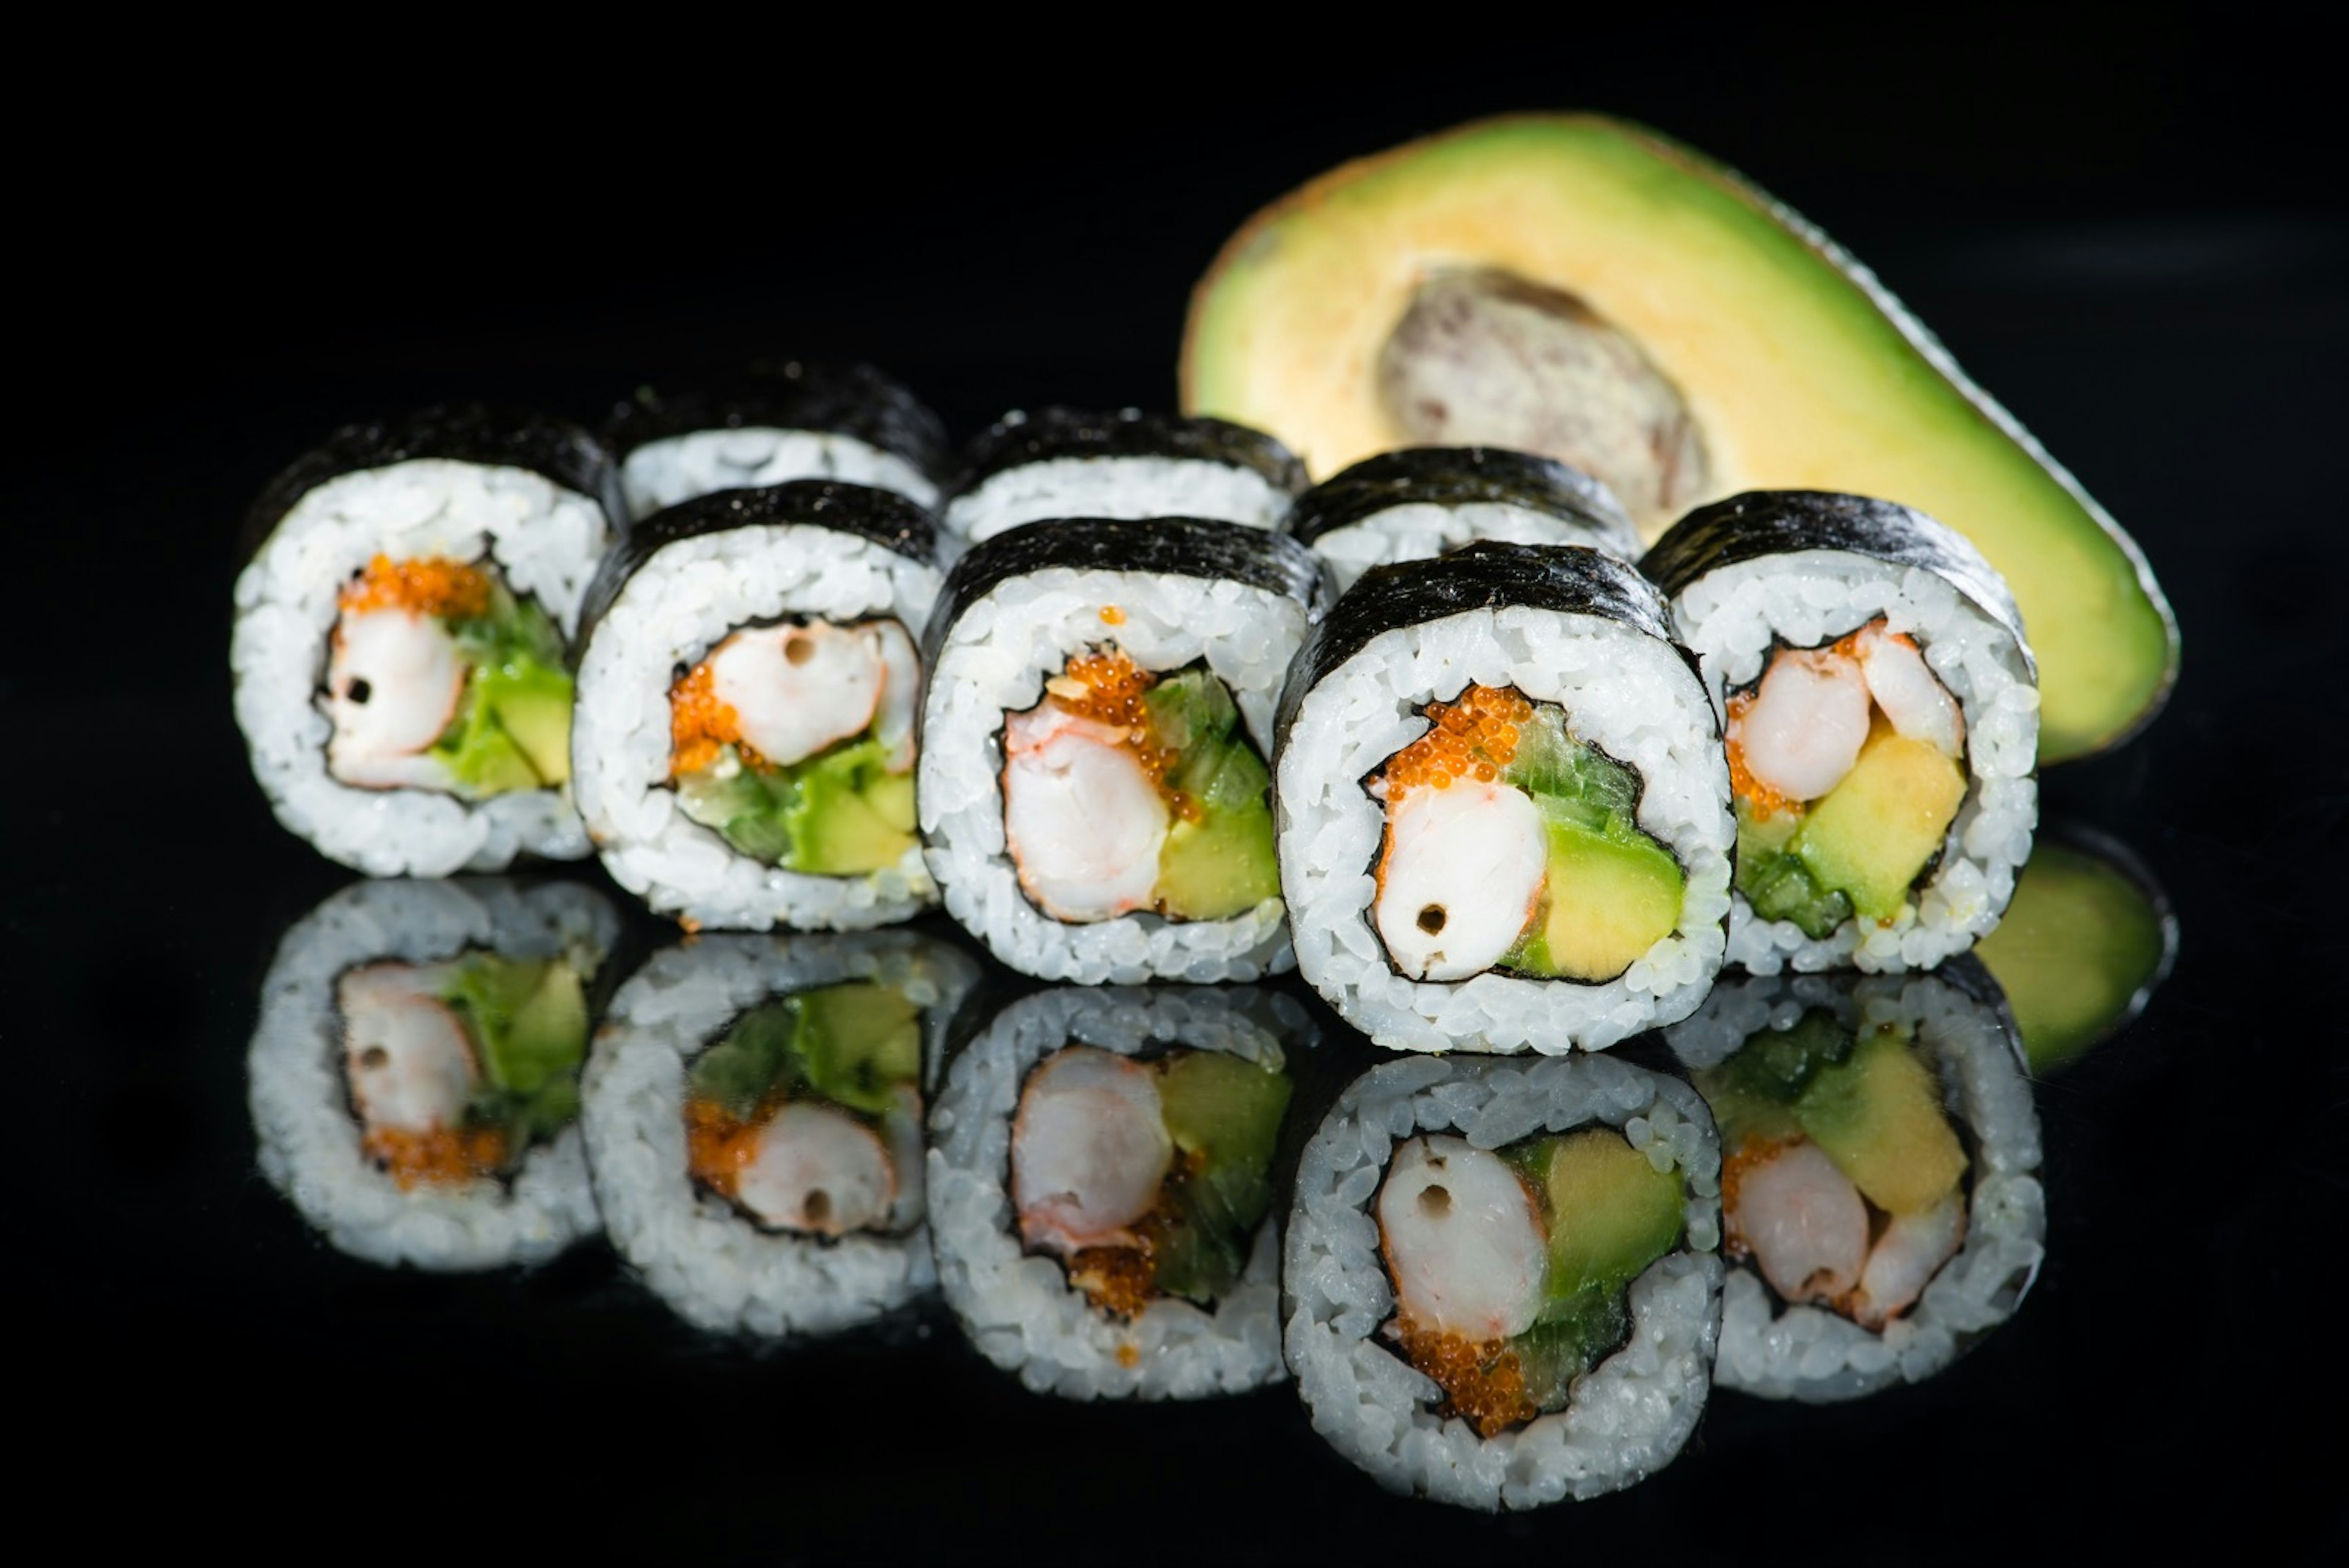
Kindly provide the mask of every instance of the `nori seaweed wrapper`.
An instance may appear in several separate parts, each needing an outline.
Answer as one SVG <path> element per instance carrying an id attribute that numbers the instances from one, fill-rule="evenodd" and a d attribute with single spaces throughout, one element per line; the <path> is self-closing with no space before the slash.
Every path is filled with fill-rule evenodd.
<path id="1" fill-rule="evenodd" d="M 1275 723 L 1276 747 L 1285 746 L 1288 730 L 1309 692 L 1377 636 L 1401 627 L 1422 624 L 1473 609 L 1527 607 L 1565 614 L 1590 615 L 1617 622 L 1671 646 L 1695 675 L 1699 665 L 1670 633 L 1665 603 L 1653 586 L 1630 566 L 1595 549 L 1578 545 L 1534 545 L 1481 540 L 1432 559 L 1371 567 L 1308 636 L 1284 687 Z"/>
<path id="2" fill-rule="evenodd" d="M 794 360 L 752 367 L 749 372 L 721 383 L 670 393 L 645 386 L 615 410 L 606 425 L 607 440 L 620 457 L 654 441 L 701 431 L 728 429 L 771 429 L 831 433 L 850 437 L 902 458 L 934 480 L 945 472 L 948 444 L 943 421 L 900 383 L 863 362 L 839 366 Z"/>
<path id="3" fill-rule="evenodd" d="M 266 486 L 247 514 L 240 556 L 250 561 L 277 524 L 309 491 L 342 475 L 425 458 L 523 469 L 597 503 L 616 530 L 625 530 L 626 517 L 612 454 L 592 432 L 570 421 L 522 410 L 469 403 L 435 406 L 403 417 L 347 424 L 289 465 Z"/>
<path id="4" fill-rule="evenodd" d="M 583 603 L 577 643 L 581 648 L 634 574 L 663 547 L 701 535 L 763 524 L 806 524 L 857 535 L 925 565 L 935 564 L 936 525 L 928 511 L 890 491 L 833 481 L 800 480 L 773 486 L 714 492 L 662 510 L 638 523 L 603 559 Z"/>
<path id="5" fill-rule="evenodd" d="M 1409 448 L 1378 454 L 1348 467 L 1306 492 L 1291 514 L 1289 532 L 1307 544 L 1334 530 L 1355 525 L 1386 510 L 1408 504 L 1425 504 L 1452 508 L 1476 504 L 1506 504 L 1571 522 L 1618 541 L 1628 559 L 1638 555 L 1638 534 L 1599 482 L 1560 462 L 1504 448 L 1473 447 Z"/>
<path id="6" fill-rule="evenodd" d="M 1051 406 L 1033 412 L 1009 413 L 967 445 L 952 489 L 957 494 L 968 492 L 999 472 L 1037 462 L 1064 459 L 1151 457 L 1210 462 L 1254 472 L 1292 496 L 1305 491 L 1309 478 L 1302 463 L 1282 442 L 1268 433 L 1216 418 L 1160 415 L 1132 409 L 1102 413 Z"/>
<path id="7" fill-rule="evenodd" d="M 1007 580 L 1057 567 L 1130 572 L 1237 582 L 1297 599 L 1317 621 L 1329 608 L 1334 586 L 1326 564 L 1292 538 L 1255 527 L 1207 519 L 1164 518 L 1145 520 L 1075 519 L 1032 523 L 1010 528 L 971 547 L 947 575 L 923 639 L 923 667 L 930 670 L 951 628 L 968 607 Z"/>
<path id="8" fill-rule="evenodd" d="M 2016 605 L 2003 580 L 1963 536 L 1920 511 L 1892 503 L 1832 492 L 1750 492 L 1692 511 L 1671 526 L 1640 562 L 1640 568 L 1671 599 L 1676 599 L 1697 579 L 1715 570 L 1763 557 L 1807 551 L 1839 551 L 1893 565 L 1923 568 L 1941 577 L 2013 636 L 2035 680 L 2036 666 Z"/>

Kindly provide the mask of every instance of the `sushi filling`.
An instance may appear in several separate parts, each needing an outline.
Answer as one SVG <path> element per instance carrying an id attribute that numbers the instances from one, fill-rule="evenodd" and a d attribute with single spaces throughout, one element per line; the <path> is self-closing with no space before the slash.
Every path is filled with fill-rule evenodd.
<path id="1" fill-rule="evenodd" d="M 1459 981 L 1489 970 L 1585 982 L 1611 981 L 1678 928 L 1685 888 L 1685 874 L 1668 846 L 1637 826 L 1641 783 L 1633 770 L 1575 738 L 1557 704 L 1532 702 L 1513 688 L 1469 687 L 1455 702 L 1431 701 L 1423 711 L 1432 727 L 1364 782 L 1387 814 L 1371 920 L 1395 969 L 1413 981 Z"/>
<path id="2" fill-rule="evenodd" d="M 812 619 L 740 628 L 725 637 L 698 664 L 679 670 L 671 687 L 671 781 L 686 817 L 718 833 L 735 851 L 781 869 L 817 875 L 862 876 L 894 866 L 916 845 L 913 776 L 918 659 L 912 640 L 898 620 L 883 618 L 843 625 Z"/>
<path id="3" fill-rule="evenodd" d="M 1088 924 L 1143 910 L 1174 920 L 1224 920 L 1279 896 L 1266 764 L 1249 743 L 1226 686 L 1201 666 L 1164 674 L 1144 671 L 1114 646 L 1078 651 L 1045 686 L 1045 698 L 1033 708 L 1005 715 L 1003 787 L 1007 846 L 1024 895 L 1050 919 Z"/>
<path id="4" fill-rule="evenodd" d="M 900 1233 L 911 1228 L 920 1210 L 921 1038 L 919 1008 L 900 992 L 871 981 L 853 981 L 799 992 L 754 1008 L 692 1064 L 683 1105 L 691 1179 L 766 1230 L 827 1238 L 857 1232 Z"/>
<path id="5" fill-rule="evenodd" d="M 1060 1258 L 1071 1282 L 1101 1311 L 1124 1320 L 1139 1314 L 1156 1298 L 1178 1298 L 1210 1309 L 1240 1281 L 1270 1202 L 1269 1167 L 1293 1085 L 1283 1073 L 1231 1054 L 1180 1048 L 1148 1062 L 1073 1044 L 1053 1054 L 1030 1073 L 1014 1116 L 1009 1181 L 1022 1241 L 1030 1252 Z"/>
<path id="6" fill-rule="evenodd" d="M 1568 1405 L 1577 1381 L 1623 1345 L 1630 1335 L 1629 1287 L 1649 1266 L 1681 1245 L 1685 1201 L 1678 1171 L 1658 1168 L 1612 1127 L 1594 1127 L 1485 1151 L 1450 1135 L 1419 1136 L 1398 1147 L 1375 1200 L 1381 1251 L 1398 1309 L 1381 1334 L 1441 1391 L 1440 1415 L 1460 1417 L 1485 1438 Z"/>
<path id="7" fill-rule="evenodd" d="M 454 961 L 420 965 L 385 961 L 347 971 L 336 981 L 336 1002 L 344 1023 L 344 1077 L 367 1157 L 403 1189 L 511 1177 L 533 1147 L 551 1141 L 575 1119 L 579 1109 L 578 1077 L 585 1052 L 588 1022 L 583 985 L 587 971 L 569 959 L 523 961 L 474 952 Z"/>
<path id="8" fill-rule="evenodd" d="M 534 599 L 510 592 L 493 565 L 430 558 L 398 561 L 378 554 L 340 589 L 320 705 L 332 728 L 326 746 L 328 774 L 342 784 L 370 789 L 419 788 L 478 800 L 510 792 L 558 787 L 568 779 L 573 681 L 560 633 Z"/>
<path id="9" fill-rule="evenodd" d="M 1934 1071 L 1904 1026 L 1885 1023 L 1857 1040 L 1825 1010 L 1813 1009 L 1788 1029 L 1761 1034 L 1723 1065 L 1696 1075 L 1723 1134 L 1725 1245 L 1731 1258 L 1751 1263 L 1783 1302 L 1821 1304 L 1871 1330 L 1879 1330 L 1909 1308 L 1963 1241 L 1968 1218 L 1963 1179 L 1970 1161 L 1944 1106 Z"/>
<path id="10" fill-rule="evenodd" d="M 1910 901 L 1915 886 L 1934 867 L 1967 790 L 1962 710 L 1909 636 L 1889 631 L 1881 618 L 1834 643 L 1813 649 L 1777 648 L 1755 685 L 1729 695 L 1726 739 L 1738 824 L 1736 887 L 1764 920 L 1789 920 L 1813 940 L 1824 940 L 1855 915 L 1889 924 Z"/>

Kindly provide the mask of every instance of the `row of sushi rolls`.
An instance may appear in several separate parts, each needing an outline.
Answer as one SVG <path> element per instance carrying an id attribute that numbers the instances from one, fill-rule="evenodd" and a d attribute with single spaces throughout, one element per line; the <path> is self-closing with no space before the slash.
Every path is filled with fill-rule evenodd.
<path id="1" fill-rule="evenodd" d="M 537 1263 L 601 1231 L 642 1284 L 701 1329 L 764 1338 L 821 1336 L 945 1302 L 978 1351 L 1041 1394 L 1189 1399 L 1291 1383 L 1330 1445 L 1390 1489 L 1488 1510 L 1614 1491 L 1669 1464 L 1717 1385 L 1766 1399 L 1846 1400 L 1932 1376 L 2015 1311 L 2041 1266 L 2046 1219 L 2033 1084 L 2142 1002 L 2175 944 L 2175 923 L 2132 858 L 2086 832 L 2034 841 L 2040 701 L 2033 652 L 2007 585 L 1967 537 L 1908 505 L 1827 491 L 1753 491 L 1695 507 L 1647 540 L 1607 484 L 1556 459 L 1494 446 L 1408 446 L 1319 480 L 1274 436 L 1216 418 L 1050 409 L 1007 416 L 958 451 L 914 395 L 869 367 L 782 362 L 691 392 L 638 390 L 598 434 L 551 417 L 459 406 L 340 431 L 267 490 L 235 595 L 234 702 L 258 781 L 285 826 L 366 876 L 295 925 L 266 978 L 248 1070 L 263 1168 L 336 1247 L 379 1263 L 454 1271 Z M 592 857 L 658 920 L 629 917 L 609 884 L 506 870 Z"/>

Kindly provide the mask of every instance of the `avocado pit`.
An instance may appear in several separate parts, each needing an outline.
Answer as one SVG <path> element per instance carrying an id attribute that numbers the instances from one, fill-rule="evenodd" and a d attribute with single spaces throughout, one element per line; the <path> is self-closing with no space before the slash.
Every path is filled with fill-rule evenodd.
<path id="1" fill-rule="evenodd" d="M 1651 536 L 1707 492 L 1710 475 L 1704 441 L 1678 389 L 1655 368 L 1634 340 L 1572 296 L 1498 269 L 1436 271 L 1423 281 L 1379 354 L 1379 395 L 1387 417 L 1404 440 L 1423 445 L 1496 445 L 1553 457 L 1605 482 Z"/>

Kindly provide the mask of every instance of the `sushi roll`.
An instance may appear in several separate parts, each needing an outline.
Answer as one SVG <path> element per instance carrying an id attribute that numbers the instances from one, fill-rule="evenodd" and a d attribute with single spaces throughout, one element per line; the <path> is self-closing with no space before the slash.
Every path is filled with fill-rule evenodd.
<path id="1" fill-rule="evenodd" d="M 1733 835 L 1717 723 L 1692 662 L 1667 633 L 1661 599 L 1630 566 L 1588 548 L 1478 542 L 1435 560 L 1371 568 L 1316 630 L 1292 669 L 1281 702 L 1276 769 L 1279 856 L 1300 972 L 1351 1023 L 1387 1048 L 1497 1052 L 1599 1049 L 1694 1009 L 1722 963 Z"/>
<path id="2" fill-rule="evenodd" d="M 340 890 L 287 931 L 267 974 L 247 1064 L 249 1099 L 263 1173 L 336 1249 L 375 1264 L 462 1272 L 544 1262 L 596 1229 L 597 1216 L 578 1127 L 578 1078 L 620 919 L 606 898 L 577 884 L 464 880 L 363 882 Z"/>
<path id="3" fill-rule="evenodd" d="M 596 1193 L 613 1244 L 643 1282 L 680 1316 L 704 1330 L 770 1336 L 829 1334 L 874 1320 L 911 1302 L 935 1282 L 924 1218 L 923 1117 L 957 1013 L 978 982 L 978 964 L 950 945 L 912 931 L 812 936 L 715 935 L 658 953 L 619 989 L 585 1077 L 583 1119 Z"/>
<path id="4" fill-rule="evenodd" d="M 1278 683 L 1327 598 L 1327 573 L 1301 545 L 1260 529 L 1194 518 L 1148 521 L 1083 520 L 1034 524 L 976 546 L 950 573 L 925 639 L 926 693 L 916 799 L 930 866 L 949 912 L 1010 967 L 1042 978 L 1080 981 L 1245 981 L 1289 966 L 1290 951 L 1273 844 L 1265 757 Z"/>
<path id="5" fill-rule="evenodd" d="M 1756 973 L 1853 966 L 1868 972 L 1928 968 L 1971 945 L 2000 920 L 2030 849 L 2036 815 L 2035 760 L 2040 713 L 2034 661 L 2006 585 L 1964 538 L 1913 509 L 1857 496 L 1785 491 L 1750 493 L 1692 512 L 1661 538 L 1640 565 L 1671 600 L 1674 631 L 1697 656 L 1723 719 L 1739 831 L 1729 961 Z"/>
<path id="6" fill-rule="evenodd" d="M 805 481 L 764 489 L 720 492 L 654 514 L 605 561 L 588 597 L 574 751 L 579 806 L 606 867 L 621 885 L 690 927 L 859 929 L 904 919 L 936 900 L 914 827 L 915 726 L 922 666 L 915 642 L 939 587 L 929 515 L 898 495 L 864 486 Z"/>
<path id="7" fill-rule="evenodd" d="M 1605 484 L 1559 462 L 1498 447 L 1407 448 L 1366 458 L 1314 486 L 1299 499 L 1290 520 L 1291 532 L 1330 563 L 1341 592 L 1371 566 L 1433 557 L 1478 539 L 1537 545 L 1582 545 L 1630 562 L 1641 553 L 1638 531 Z"/>
<path id="8" fill-rule="evenodd" d="M 620 483 L 631 517 L 640 519 L 683 502 L 723 490 L 762 487 L 802 479 L 831 480 L 886 489 L 928 509 L 936 506 L 947 449 L 944 425 L 913 393 L 870 366 L 790 361 L 761 368 L 722 385 L 667 394 L 647 387 L 614 411 L 606 435 L 618 458 Z"/>
<path id="9" fill-rule="evenodd" d="M 1010 1004 L 956 1057 L 931 1119 L 929 1206 L 941 1287 L 975 1347 L 1035 1391 L 1070 1398 L 1185 1399 L 1245 1392 L 1282 1376 L 1278 1323 L 1278 1224 L 1269 1220 L 1277 1150 L 1312 1030 L 1294 1000 L 1254 988 L 1071 989 L 1043 991 Z"/>
<path id="10" fill-rule="evenodd" d="M 1855 973 L 1740 978 L 1724 982 L 1698 1013 L 1665 1034 L 1711 1107 L 1723 1141 L 1723 1246 L 1730 1262 L 1716 1379 L 1722 1386 L 1764 1397 L 1819 1403 L 1849 1399 L 1930 1377 L 2015 1312 L 2042 1264 L 2045 1221 L 2038 1122 L 2013 1023 L 1989 974 L 1971 959 L 1956 959 L 1931 975 L 1866 977 Z"/>
<path id="11" fill-rule="evenodd" d="M 236 582 L 231 652 L 236 714 L 256 777 L 280 822 L 330 858 L 375 876 L 430 876 L 502 869 L 521 855 L 577 859 L 589 848 L 567 788 L 573 685 L 571 644 L 588 583 L 616 531 L 618 503 L 606 452 L 585 431 L 562 421 L 471 407 L 435 409 L 401 421 L 348 426 L 281 473 L 254 505 L 248 527 L 256 545 Z"/>
<path id="12" fill-rule="evenodd" d="M 1298 1173 L 1285 1251 L 1286 1353 L 1315 1428 L 1338 1451 L 1392 1490 L 1493 1511 L 1593 1497 L 1630 1485 L 1671 1462 L 1694 1430 L 1705 1403 L 1720 1315 L 1718 1145 L 1702 1100 L 1685 1084 L 1604 1055 L 1542 1060 L 1521 1065 L 1459 1057 L 1389 1062 L 1350 1086 L 1306 1147 Z"/>
<path id="13" fill-rule="evenodd" d="M 1217 519 L 1265 529 L 1280 529 L 1307 479 L 1301 462 L 1275 438 L 1221 420 L 1146 414 L 1134 409 L 1103 413 L 1051 408 L 1008 414 L 970 443 L 943 524 L 957 550 L 1027 522 L 1078 517 L 1135 519 L 1178 516 Z"/>

